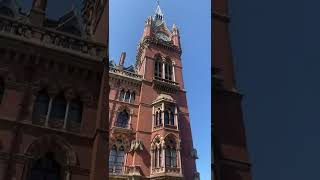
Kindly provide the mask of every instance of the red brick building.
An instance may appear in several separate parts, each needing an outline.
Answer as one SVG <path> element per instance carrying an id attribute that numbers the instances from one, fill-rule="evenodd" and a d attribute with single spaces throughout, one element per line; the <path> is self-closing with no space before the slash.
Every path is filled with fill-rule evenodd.
<path id="1" fill-rule="evenodd" d="M 107 179 L 108 173 L 107 163 L 108 131 L 107 111 L 108 85 L 107 37 L 108 31 L 108 12 L 106 0 L 95 1 L 91 0 L 83 0 L 84 7 L 81 11 L 76 9 L 71 10 L 58 19 L 51 19 L 46 16 L 47 0 L 33 0 L 31 12 L 22 12 L 16 0 L 2 0 L 0 4 L 0 180 L 94 180 Z"/>
<path id="2" fill-rule="evenodd" d="M 170 31 L 165 22 L 163 13 L 162 13 L 159 4 L 154 15 L 146 19 L 142 37 L 138 44 L 138 48 L 136 58 L 136 62 L 134 66 L 124 67 L 124 63 L 126 54 L 122 54 L 118 64 L 111 61 L 109 67 L 110 88 L 109 107 L 110 142 L 109 147 L 110 151 L 109 158 L 109 175 L 110 179 L 180 179 L 190 180 L 199 179 L 199 174 L 196 169 L 196 165 L 195 161 L 197 157 L 196 151 L 193 146 L 192 139 L 189 115 L 182 73 L 182 65 L 180 40 L 179 31 L 175 24 Z"/>
<path id="3" fill-rule="evenodd" d="M 212 65 L 213 99 L 212 136 L 213 134 L 212 145 L 213 145 L 212 152 L 213 156 L 212 157 L 212 169 L 215 180 L 251 180 L 251 172 L 245 134 L 245 129 L 242 117 L 241 103 L 242 95 L 238 92 L 236 87 L 232 56 L 228 25 L 229 21 L 228 12 L 228 4 L 227 0 L 214 0 L 212 4 L 213 15 L 212 13 L 213 21 L 212 26 L 213 34 L 212 38 L 213 43 L 212 50 Z"/>

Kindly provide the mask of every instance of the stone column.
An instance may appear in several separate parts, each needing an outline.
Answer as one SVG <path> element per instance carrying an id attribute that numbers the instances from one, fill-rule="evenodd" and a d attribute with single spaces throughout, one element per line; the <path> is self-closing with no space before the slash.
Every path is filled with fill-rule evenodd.
<path id="1" fill-rule="evenodd" d="M 69 99 L 67 103 L 66 110 L 64 120 L 63 128 L 66 129 L 67 127 L 68 114 L 69 112 L 70 103 Z"/>
<path id="2" fill-rule="evenodd" d="M 162 72 L 162 78 L 165 79 L 165 62 L 163 60 L 162 65 L 163 67 Z"/>
<path id="3" fill-rule="evenodd" d="M 165 106 L 163 102 L 162 105 L 161 115 L 162 119 L 162 125 L 164 128 L 164 122 L 165 124 L 164 117 Z"/>
<path id="4" fill-rule="evenodd" d="M 53 98 L 54 97 L 50 96 L 50 99 L 48 107 L 47 114 L 45 121 L 45 127 L 48 127 L 48 124 L 50 116 L 52 105 Z"/>
<path id="5" fill-rule="evenodd" d="M 179 123 L 178 118 L 178 113 L 177 106 L 175 106 L 175 109 L 174 118 L 177 129 L 178 131 L 179 129 L 179 124 L 178 121 Z"/>
<path id="6" fill-rule="evenodd" d="M 152 130 L 153 130 L 155 126 L 154 122 L 155 118 L 155 112 L 154 114 L 155 110 L 154 105 L 152 108 Z"/>
<path id="7" fill-rule="evenodd" d="M 175 76 L 175 64 L 173 62 L 172 67 L 172 76 L 174 83 L 176 81 Z"/>

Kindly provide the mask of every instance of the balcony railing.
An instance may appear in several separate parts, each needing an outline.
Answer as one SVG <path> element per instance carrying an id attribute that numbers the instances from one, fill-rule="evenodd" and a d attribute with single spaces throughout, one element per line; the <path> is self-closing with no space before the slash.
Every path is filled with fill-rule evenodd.
<path id="1" fill-rule="evenodd" d="M 109 167 L 109 172 L 110 176 L 141 176 L 141 170 L 140 166 L 136 165 L 131 165 L 129 166 L 113 166 Z"/>
<path id="2" fill-rule="evenodd" d="M 138 74 L 124 70 L 118 69 L 119 68 L 110 67 L 109 65 L 109 72 L 114 74 L 130 78 L 138 80 L 141 80 L 142 78 L 142 76 Z"/>
<path id="3" fill-rule="evenodd" d="M 90 56 L 103 57 L 106 55 L 106 49 L 105 45 L 89 40 L 66 33 L 61 32 L 51 29 L 40 27 L 36 27 L 24 22 L 20 22 L 16 20 L 9 17 L 4 16 L 0 15 L 0 35 L 8 37 L 40 44 L 48 47 L 52 47 L 60 49 L 68 50 L 74 52 L 90 55 Z"/>

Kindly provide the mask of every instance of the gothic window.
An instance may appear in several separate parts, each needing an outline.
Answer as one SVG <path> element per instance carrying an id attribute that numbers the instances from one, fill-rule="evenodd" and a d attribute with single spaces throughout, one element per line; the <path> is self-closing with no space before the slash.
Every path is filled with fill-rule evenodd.
<path id="1" fill-rule="evenodd" d="M 82 117 L 82 109 L 83 111 L 82 103 L 79 97 L 75 99 L 70 102 L 68 114 L 68 121 L 70 122 L 81 123 Z"/>
<path id="2" fill-rule="evenodd" d="M 173 66 L 172 68 L 172 61 L 171 63 L 170 59 L 167 59 L 166 63 L 165 61 L 165 79 L 166 79 L 171 81 L 172 79 L 172 74 L 173 74 L 172 70 Z"/>
<path id="3" fill-rule="evenodd" d="M 50 113 L 50 118 L 55 119 L 64 119 L 66 111 L 66 108 L 67 102 L 63 94 L 64 93 L 61 93 L 53 99 L 51 112 Z"/>
<path id="4" fill-rule="evenodd" d="M 5 87 L 3 79 L 0 79 L 0 103 L 1 103 L 3 98 L 4 92 Z"/>
<path id="5" fill-rule="evenodd" d="M 166 159 L 165 160 L 166 167 L 177 167 L 177 158 L 175 145 L 173 141 L 171 139 L 166 147 L 165 154 Z"/>
<path id="6" fill-rule="evenodd" d="M 154 75 L 155 77 L 162 78 L 162 66 L 161 57 L 159 56 L 157 56 L 155 60 Z"/>
<path id="7" fill-rule="evenodd" d="M 112 170 L 115 165 L 117 153 L 117 149 L 115 145 L 113 145 L 111 151 L 110 150 L 109 161 L 109 168 L 111 172 Z"/>
<path id="8" fill-rule="evenodd" d="M 134 103 L 135 99 L 135 94 L 136 96 L 135 92 L 130 92 L 130 90 L 125 91 L 123 88 L 120 92 L 119 99 L 119 101 L 129 102 L 130 103 Z"/>
<path id="9" fill-rule="evenodd" d="M 34 118 L 45 118 L 47 114 L 49 102 L 50 101 L 50 97 L 49 96 L 45 90 L 41 90 L 38 94 L 35 101 L 34 106 L 33 114 Z"/>
<path id="10" fill-rule="evenodd" d="M 125 128 L 129 127 L 128 126 L 129 118 L 129 114 L 126 109 L 120 112 L 119 113 L 116 121 L 115 126 Z"/>
<path id="11" fill-rule="evenodd" d="M 169 124 L 173 126 L 174 126 L 174 115 L 173 111 L 170 111 L 169 114 Z"/>
<path id="12" fill-rule="evenodd" d="M 160 109 L 159 107 L 155 114 L 155 119 L 154 120 L 155 122 L 154 123 L 155 127 L 161 126 L 162 124 L 162 118 L 161 114 L 162 114 Z"/>
<path id="13" fill-rule="evenodd" d="M 159 137 L 157 137 L 153 140 L 152 145 L 151 153 L 152 163 L 153 161 L 152 165 L 154 169 L 155 168 L 163 167 L 162 162 L 163 161 L 161 144 Z"/>
<path id="14" fill-rule="evenodd" d="M 120 99 L 120 101 L 124 101 L 125 95 L 125 91 L 122 89 L 120 93 L 119 101 Z"/>
<path id="15" fill-rule="evenodd" d="M 120 146 L 118 149 L 116 145 L 113 145 L 109 155 L 109 172 L 119 173 L 122 172 L 123 167 L 124 165 L 124 161 L 125 151 L 123 146 Z"/>
<path id="16" fill-rule="evenodd" d="M 57 161 L 55 161 L 53 153 L 48 152 L 43 158 L 42 158 L 36 161 L 31 169 L 29 173 L 28 180 L 60 180 L 62 179 L 60 171 L 61 171 L 61 167 Z"/>
<path id="17" fill-rule="evenodd" d="M 125 102 L 129 102 L 130 98 L 130 91 L 128 90 L 125 94 Z"/>
<path id="18" fill-rule="evenodd" d="M 122 170 L 123 165 L 124 161 L 124 154 L 125 156 L 124 148 L 122 145 L 117 152 L 116 160 L 115 162 L 116 172 L 121 172 Z"/>
<path id="19" fill-rule="evenodd" d="M 164 113 L 165 123 L 165 125 L 169 125 L 174 126 L 174 114 L 172 110 L 171 109 L 167 109 Z"/>
<path id="20" fill-rule="evenodd" d="M 131 95 L 130 103 L 134 103 L 135 99 L 135 92 L 132 92 Z"/>
<path id="21" fill-rule="evenodd" d="M 166 125 L 170 124 L 169 123 L 169 112 L 167 109 L 164 113 L 165 126 Z"/>

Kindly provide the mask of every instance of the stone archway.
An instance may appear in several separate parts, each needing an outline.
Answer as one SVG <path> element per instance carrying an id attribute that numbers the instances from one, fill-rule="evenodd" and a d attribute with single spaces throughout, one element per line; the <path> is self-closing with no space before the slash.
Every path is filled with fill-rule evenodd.
<path id="1" fill-rule="evenodd" d="M 73 150 L 71 146 L 66 140 L 59 136 L 55 135 L 45 135 L 33 141 L 26 150 L 25 153 L 26 156 L 30 157 L 30 159 L 28 163 L 26 163 L 24 168 L 23 175 L 23 179 L 27 179 L 32 168 L 34 164 L 37 160 L 41 159 L 46 156 L 47 153 L 53 153 L 54 157 L 54 159 L 61 167 L 61 172 L 62 180 L 70 180 L 70 166 L 75 166 L 79 165 L 76 153 Z"/>

